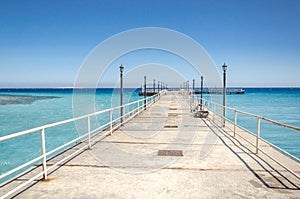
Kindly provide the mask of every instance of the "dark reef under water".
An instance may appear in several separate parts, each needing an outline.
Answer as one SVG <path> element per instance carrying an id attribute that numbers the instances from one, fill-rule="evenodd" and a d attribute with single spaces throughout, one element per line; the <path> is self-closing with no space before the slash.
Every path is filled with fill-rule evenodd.
<path id="1" fill-rule="evenodd" d="M 25 105 L 26 104 L 30 104 L 38 100 L 42 100 L 49 99 L 60 98 L 56 96 L 41 96 L 23 95 L 16 95 L 0 94 L 0 105 L 6 105 L 17 104 L 21 104 Z"/>

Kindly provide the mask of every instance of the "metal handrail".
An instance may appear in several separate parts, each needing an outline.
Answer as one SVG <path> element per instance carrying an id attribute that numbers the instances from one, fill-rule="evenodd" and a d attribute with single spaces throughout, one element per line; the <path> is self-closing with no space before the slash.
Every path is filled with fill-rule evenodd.
<path id="1" fill-rule="evenodd" d="M 50 170 L 51 170 L 61 163 L 71 158 L 80 152 L 88 148 L 91 148 L 92 144 L 100 140 L 98 137 L 96 140 L 91 141 L 91 135 L 95 136 L 103 132 L 103 130 L 108 130 L 100 138 L 102 139 L 114 131 L 130 119 L 134 117 L 157 101 L 160 97 L 160 95 L 165 91 L 161 91 L 161 92 L 155 95 L 128 103 L 121 106 L 114 107 L 104 110 L 65 120 L 45 125 L 27 130 L 12 134 L 0 137 L 0 143 L 4 141 L 13 139 L 22 136 L 26 135 L 40 131 L 42 150 L 41 156 L 35 158 L 4 173 L 0 175 L 0 180 L 20 170 L 25 168 L 42 159 L 42 171 L 37 174 L 23 183 L 19 185 L 2 196 L 0 196 L 0 199 L 6 198 L 26 185 L 42 176 L 45 180 Z M 46 138 L 45 136 L 46 132 L 45 130 L 50 128 L 77 121 L 84 119 L 88 119 L 88 132 L 74 139 L 47 152 L 46 150 L 45 143 Z M 68 156 L 57 162 L 53 165 L 47 168 L 46 162 L 50 158 L 49 156 L 62 149 L 69 146 L 66 150 L 72 147 L 72 144 L 80 140 L 82 144 L 84 141 L 88 141 L 88 143 Z M 90 128 L 90 117 L 100 115 L 104 113 L 110 113 L 109 121 L 103 125 L 92 130 Z M 125 109 L 124 114 L 114 119 L 112 117 L 113 110 L 114 111 L 123 108 Z M 128 107 L 128 110 L 126 114 L 126 107 Z M 122 122 L 121 118 L 126 118 Z"/>
<path id="2" fill-rule="evenodd" d="M 257 115 L 247 112 L 236 109 L 230 107 L 224 106 L 224 108 L 232 111 L 236 111 L 238 113 L 252 117 L 254 117 L 258 119 L 264 120 L 271 123 L 275 124 L 275 125 L 283 127 L 292 129 L 293 130 L 299 131 L 300 133 L 300 127 L 297 127 L 290 125 L 278 122 L 278 121 L 273 120 Z M 223 105 L 217 103 L 203 98 L 202 100 L 208 103 L 214 104 L 223 108 Z M 198 96 L 194 96 L 197 98 L 198 98 Z"/>
<path id="3" fill-rule="evenodd" d="M 291 159 L 298 163 L 300 163 L 300 159 L 298 158 L 286 151 L 266 140 L 261 137 L 260 134 L 261 129 L 260 128 L 260 124 L 261 120 L 272 123 L 273 124 L 282 127 L 298 131 L 299 133 L 300 129 L 300 128 L 294 126 L 281 123 L 261 116 L 246 112 L 235 109 L 230 107 L 224 106 L 215 102 L 202 98 L 203 102 L 202 106 L 213 112 L 213 121 L 215 120 L 215 116 L 217 116 L 222 119 L 224 119 L 230 123 L 233 124 L 233 129 L 229 129 L 234 132 L 233 137 L 237 135 L 254 147 L 255 147 L 256 151 L 256 153 L 261 152 L 270 158 L 278 164 L 284 168 L 300 180 L 300 176 L 275 158 L 274 158 L 259 147 L 259 140 L 263 141 L 264 142 L 282 153 Z M 249 116 L 257 119 L 256 132 L 256 133 L 253 132 L 237 124 L 237 113 L 241 113 L 240 114 Z M 224 109 L 230 110 L 234 112 L 234 122 L 229 119 L 225 117 L 225 118 L 221 115 L 216 112 L 216 106 L 220 107 L 221 109 L 226 108 Z M 256 136 L 256 142 L 252 143 L 244 137 L 237 133 L 236 131 L 236 127 L 237 127 L 250 134 L 254 136 Z M 199 96 L 194 96 L 195 102 L 199 102 L 200 98 Z M 206 103 L 207 105 L 204 104 Z"/>

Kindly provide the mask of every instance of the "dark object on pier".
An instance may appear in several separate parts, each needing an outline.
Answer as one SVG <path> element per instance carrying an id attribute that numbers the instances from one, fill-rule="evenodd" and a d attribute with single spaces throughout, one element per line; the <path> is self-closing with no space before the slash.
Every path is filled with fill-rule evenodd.
<path id="1" fill-rule="evenodd" d="M 209 113 L 208 111 L 200 110 L 198 111 L 196 111 L 194 117 L 199 118 L 207 118 L 207 117 Z"/>
<path id="2" fill-rule="evenodd" d="M 241 89 L 227 89 L 226 92 L 228 94 L 245 94 L 245 90 Z M 223 93 L 222 90 L 214 89 L 210 90 L 206 89 L 207 90 L 203 90 L 203 94 L 221 94 Z M 199 91 L 195 91 L 195 94 L 201 94 L 201 90 L 197 90 Z"/>
<path id="3" fill-rule="evenodd" d="M 151 91 L 147 91 L 145 96 L 152 96 L 158 93 L 158 92 Z M 139 94 L 139 96 L 144 96 L 144 92 L 142 91 L 140 91 Z"/>

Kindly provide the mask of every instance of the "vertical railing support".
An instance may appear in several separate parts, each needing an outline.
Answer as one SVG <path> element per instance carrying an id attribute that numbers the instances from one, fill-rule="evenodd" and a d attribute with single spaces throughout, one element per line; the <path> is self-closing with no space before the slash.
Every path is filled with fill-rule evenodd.
<path id="1" fill-rule="evenodd" d="M 149 100 L 147 97 L 145 100 L 146 104 L 145 109 L 145 111 L 148 106 Z"/>
<path id="2" fill-rule="evenodd" d="M 110 135 L 112 135 L 113 128 L 113 124 L 112 120 L 113 120 L 112 114 L 112 110 L 109 111 L 110 117 Z"/>
<path id="3" fill-rule="evenodd" d="M 91 149 L 91 127 L 90 120 L 90 116 L 87 117 L 88 121 L 88 148 Z"/>
<path id="4" fill-rule="evenodd" d="M 43 180 L 47 180 L 48 179 L 47 174 L 47 170 L 46 157 L 47 159 L 46 155 L 46 151 L 45 136 L 45 131 L 44 127 L 41 131 L 41 137 L 42 153 L 42 157 L 43 155 L 42 162 L 42 166 L 43 176 Z"/>
<path id="5" fill-rule="evenodd" d="M 134 115 L 134 103 L 132 103 L 131 106 L 131 115 Z"/>
<path id="6" fill-rule="evenodd" d="M 260 131 L 260 118 L 257 118 L 257 125 L 256 140 L 256 155 L 258 153 L 259 145 Z"/>
<path id="7" fill-rule="evenodd" d="M 216 112 L 215 108 L 215 104 L 213 104 L 213 120 L 215 123 L 215 116 Z"/>
<path id="8" fill-rule="evenodd" d="M 236 133 L 237 119 L 237 112 L 238 111 L 234 110 L 234 138 Z"/>

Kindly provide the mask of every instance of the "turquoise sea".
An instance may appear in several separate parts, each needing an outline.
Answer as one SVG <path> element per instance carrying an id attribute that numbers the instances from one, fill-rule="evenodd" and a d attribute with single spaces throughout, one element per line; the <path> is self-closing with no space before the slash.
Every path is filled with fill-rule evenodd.
<path id="1" fill-rule="evenodd" d="M 78 89 L 75 95 L 72 89 L 0 89 L 0 137 L 48 124 L 73 118 L 73 106 L 76 110 L 80 109 L 80 115 L 84 115 L 91 112 L 83 106 L 73 105 L 73 94 L 80 98 L 80 103 L 85 104 L 90 98 L 91 94 L 95 101 L 95 105 L 94 110 L 99 111 L 114 107 L 119 105 L 119 90 L 111 89 L 102 89 L 92 90 Z M 41 139 L 39 131 L 24 136 L 2 142 L 0 142 L 0 175 L 8 171 L 13 168 L 18 166 L 41 155 Z M 49 151 L 73 139 L 77 138 L 81 134 L 77 132 L 76 124 L 73 122 L 45 130 L 46 138 L 46 149 Z M 131 89 L 124 89 L 124 104 L 141 99 L 138 95 L 139 90 Z M 93 129 L 107 122 L 108 122 L 108 114 L 97 117 L 91 118 L 91 129 Z M 119 116 L 119 110 L 113 112 L 115 118 Z M 87 126 L 86 121 L 78 121 L 81 122 Z M 0 183 L 4 180 L 0 179 Z"/>
<path id="2" fill-rule="evenodd" d="M 243 95 L 227 95 L 227 106 L 246 112 L 252 113 L 267 118 L 286 124 L 291 125 L 296 127 L 300 127 L 300 88 L 243 88 L 247 92 Z M 300 158 L 300 131 L 291 130 L 286 128 L 277 126 L 265 121 L 261 121 L 261 137 L 287 151 L 291 154 L 299 158 Z M 238 114 L 238 124 L 255 133 L 256 131 L 256 127 L 257 119 Z M 226 115 L 233 121 L 233 112 L 228 111 Z"/>
<path id="3" fill-rule="evenodd" d="M 73 114 L 72 96 L 73 92 L 72 89 L 0 89 L 0 136 L 6 135 L 51 123 L 72 118 Z M 242 95 L 227 95 L 227 106 L 232 107 L 247 112 L 252 113 L 284 123 L 295 126 L 300 127 L 300 88 L 242 88 L 247 92 Z M 41 155 L 40 135 L 38 132 L 8 141 L 0 142 L 0 174 L 4 173 L 9 170 L 37 156 Z M 269 141 L 282 148 L 299 158 L 300 158 L 300 132 L 286 129 L 263 122 L 261 123 L 261 136 Z M 77 137 L 76 127 L 74 123 L 70 123 L 52 129 L 46 130 L 46 145 L 47 151 L 65 143 L 73 138 Z M 103 110 L 119 104 L 119 94 L 113 89 L 98 89 L 95 93 L 95 110 Z M 238 124 L 254 132 L 256 131 L 256 120 L 249 117 L 238 115 Z M 125 89 L 124 102 L 134 101 L 141 98 L 138 95 L 139 89 Z M 227 112 L 227 116 L 233 120 L 233 112 Z M 6 95 L 18 95 L 14 98 L 10 98 Z M 97 120 L 108 120 L 104 117 Z M 83 97 L 86 93 L 82 92 Z"/>

